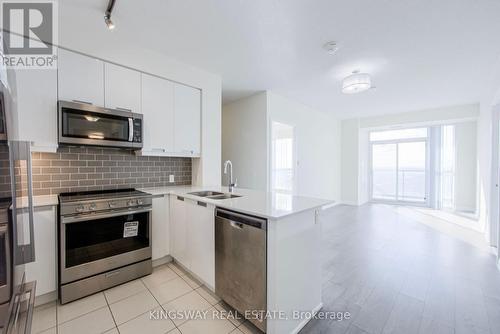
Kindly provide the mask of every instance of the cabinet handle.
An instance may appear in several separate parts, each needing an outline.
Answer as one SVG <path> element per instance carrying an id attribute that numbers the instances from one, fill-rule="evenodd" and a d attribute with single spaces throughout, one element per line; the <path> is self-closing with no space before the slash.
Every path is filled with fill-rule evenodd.
<path id="1" fill-rule="evenodd" d="M 177 195 L 177 200 L 184 201 L 184 197 L 178 196 Z"/>
<path id="2" fill-rule="evenodd" d="M 93 103 L 86 101 L 81 100 L 77 100 L 73 99 L 72 101 L 74 102 L 86 104 L 91 105 L 93 105 Z"/>
<path id="3" fill-rule="evenodd" d="M 202 201 L 197 201 L 197 205 L 204 207 L 207 207 L 207 203 L 201 202 Z"/>
<path id="4" fill-rule="evenodd" d="M 166 149 L 160 148 L 152 148 L 152 151 L 157 152 L 166 152 Z"/>
<path id="5" fill-rule="evenodd" d="M 118 107 L 117 107 L 114 109 L 130 112 L 132 112 L 132 110 L 128 108 Z"/>

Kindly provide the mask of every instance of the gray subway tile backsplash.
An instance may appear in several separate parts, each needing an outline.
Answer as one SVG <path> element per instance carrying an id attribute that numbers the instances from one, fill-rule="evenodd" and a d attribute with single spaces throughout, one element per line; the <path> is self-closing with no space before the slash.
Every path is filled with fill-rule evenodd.
<path id="1" fill-rule="evenodd" d="M 191 158 L 157 157 L 149 157 L 137 156 L 131 151 L 116 149 L 104 148 L 63 147 L 58 149 L 58 153 L 32 153 L 34 195 L 41 195 L 58 194 L 62 192 L 115 189 L 124 188 L 140 188 L 191 184 L 192 167 Z M 175 183 L 168 183 L 170 174 L 175 175 Z"/>

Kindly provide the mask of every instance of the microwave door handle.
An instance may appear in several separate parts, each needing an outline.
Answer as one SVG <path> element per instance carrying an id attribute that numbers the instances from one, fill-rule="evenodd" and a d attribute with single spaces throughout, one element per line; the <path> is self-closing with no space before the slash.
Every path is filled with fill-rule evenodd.
<path id="1" fill-rule="evenodd" d="M 133 141 L 133 118 L 128 118 L 129 128 L 129 134 L 128 141 L 131 142 Z"/>

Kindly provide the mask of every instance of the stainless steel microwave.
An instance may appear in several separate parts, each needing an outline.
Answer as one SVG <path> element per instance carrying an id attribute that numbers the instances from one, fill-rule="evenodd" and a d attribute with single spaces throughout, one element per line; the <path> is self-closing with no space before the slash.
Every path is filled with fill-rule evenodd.
<path id="1" fill-rule="evenodd" d="M 132 112 L 105 108 L 100 107 L 85 103 L 64 101 L 58 101 L 58 138 L 59 144 L 74 145 L 85 145 L 115 147 L 135 149 L 141 149 L 143 145 L 143 116 Z"/>

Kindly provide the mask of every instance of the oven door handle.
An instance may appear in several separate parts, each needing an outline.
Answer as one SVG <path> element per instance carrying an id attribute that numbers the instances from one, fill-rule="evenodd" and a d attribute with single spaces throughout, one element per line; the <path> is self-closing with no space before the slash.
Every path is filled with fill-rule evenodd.
<path id="1" fill-rule="evenodd" d="M 115 217 L 120 216 L 124 216 L 132 214 L 136 214 L 140 213 L 151 212 L 153 208 L 149 207 L 148 208 L 130 211 L 125 211 L 121 210 L 116 212 L 97 214 L 90 214 L 81 216 L 61 217 L 61 223 L 64 224 L 74 223 L 79 222 L 93 220 L 97 219 Z"/>

